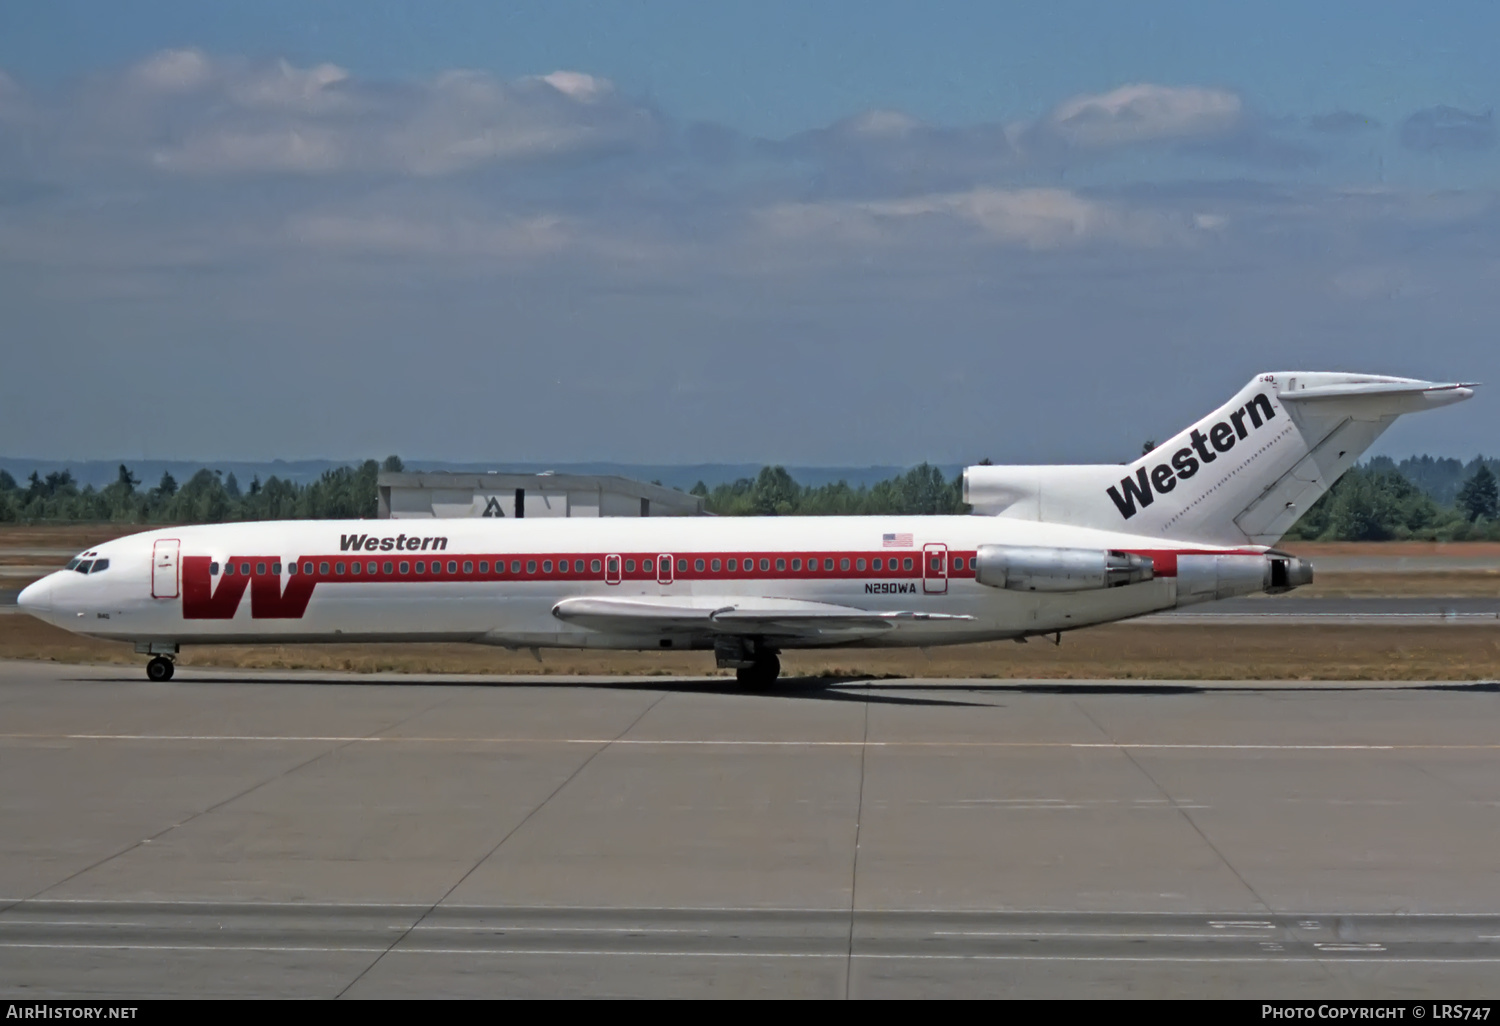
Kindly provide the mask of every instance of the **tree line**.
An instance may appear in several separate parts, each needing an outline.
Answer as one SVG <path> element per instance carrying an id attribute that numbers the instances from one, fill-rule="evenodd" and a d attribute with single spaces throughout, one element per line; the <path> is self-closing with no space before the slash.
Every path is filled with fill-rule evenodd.
<path id="1" fill-rule="evenodd" d="M 114 483 L 102 488 L 80 487 L 67 470 L 41 475 L 35 472 L 22 483 L 0 469 L 0 522 L 108 521 L 141 525 L 287 519 L 351 519 L 377 516 L 377 473 L 404 469 L 401 459 L 393 455 L 380 464 L 373 460 L 326 471 L 318 480 L 305 485 L 272 477 L 242 485 L 234 475 L 203 468 L 181 485 L 167 472 L 155 486 L 145 488 L 123 464 Z M 1491 461 L 1476 459 L 1466 466 L 1459 461 L 1417 457 L 1399 464 L 1381 457 L 1350 470 L 1287 533 L 1288 540 L 1500 540 L 1500 500 Z M 940 469 L 925 463 L 886 481 L 854 487 L 842 481 L 819 486 L 799 485 L 782 466 L 764 467 L 758 475 L 709 488 L 701 481 L 690 491 L 704 498 L 707 511 L 722 516 L 851 515 L 926 515 L 966 513 L 960 474 L 948 479 Z M 1413 482 L 1407 471 L 1436 484 L 1437 495 Z M 1455 483 L 1455 466 L 1465 474 Z"/>
<path id="2" fill-rule="evenodd" d="M 119 467 L 117 479 L 106 487 L 79 486 L 66 469 L 43 476 L 36 472 L 19 484 L 10 473 L 0 469 L 0 522 L 103 521 L 146 525 L 261 520 L 370 518 L 377 515 L 377 476 L 383 465 L 369 459 L 361 464 L 326 470 L 317 481 L 302 485 L 273 476 L 263 482 L 257 477 L 243 487 L 234 475 L 204 468 L 180 485 L 168 471 L 154 487 L 143 487 L 125 464 Z M 388 457 L 383 469 L 400 470 L 398 457 Z"/>

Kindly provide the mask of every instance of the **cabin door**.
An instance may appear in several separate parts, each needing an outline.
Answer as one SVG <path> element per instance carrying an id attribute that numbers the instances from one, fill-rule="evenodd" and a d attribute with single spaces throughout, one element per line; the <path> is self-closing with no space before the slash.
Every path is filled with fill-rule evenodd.
<path id="1" fill-rule="evenodd" d="M 179 572 L 178 568 L 180 543 L 179 539 L 162 539 L 155 542 L 152 563 L 152 597 L 160 599 L 176 599 L 179 594 Z"/>

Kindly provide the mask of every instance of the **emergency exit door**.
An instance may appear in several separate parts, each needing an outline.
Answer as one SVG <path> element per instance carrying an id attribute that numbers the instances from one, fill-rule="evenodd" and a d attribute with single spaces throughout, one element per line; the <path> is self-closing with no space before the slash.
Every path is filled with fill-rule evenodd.
<path id="1" fill-rule="evenodd" d="M 160 599 L 176 599 L 179 594 L 179 557 L 180 541 L 176 539 L 161 539 L 156 541 L 153 549 L 152 570 L 152 597 Z"/>

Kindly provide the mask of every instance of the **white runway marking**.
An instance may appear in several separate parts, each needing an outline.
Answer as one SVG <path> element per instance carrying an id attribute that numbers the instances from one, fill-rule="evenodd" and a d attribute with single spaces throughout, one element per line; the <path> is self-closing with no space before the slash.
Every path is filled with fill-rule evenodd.
<path id="1" fill-rule="evenodd" d="M 166 742 L 258 742 L 475 744 L 606 745 L 649 747 L 692 747 L 853 748 L 868 747 L 877 748 L 1102 749 L 1216 751 L 1485 751 L 1500 750 L 1500 743 L 1436 744 L 1326 744 L 1105 742 L 901 741 L 714 739 L 710 740 L 488 737 L 253 735 L 79 734 L 36 734 L 0 733 L 0 740 L 153 741 Z"/>
<path id="2" fill-rule="evenodd" d="M 1136 932 L 1074 932 L 1068 931 L 997 930 L 993 931 L 933 931 L 929 936 L 944 937 L 1038 938 L 1089 939 L 1177 939 L 1211 941 L 1240 940 L 1258 940 L 1260 935 L 1246 934 L 1227 934 Z"/>
<path id="3" fill-rule="evenodd" d="M 848 959 L 849 952 L 767 952 L 679 950 L 669 951 L 643 951 L 596 949 L 495 949 L 409 948 L 395 947 L 388 954 L 462 955 L 491 957 L 521 955 L 535 956 L 715 958 Z M 1206 955 L 1118 956 L 855 953 L 851 957 L 865 960 L 1020 961 L 1104 962 L 1119 963 L 1288 963 L 1323 962 L 1327 959 L 1304 956 L 1210 956 Z M 377 947 L 237 945 L 156 945 L 0 943 L 0 948 L 50 950 L 155 951 L 201 952 L 376 953 L 386 949 Z M 1344 958 L 1339 962 L 1360 962 L 1422 964 L 1477 964 L 1500 963 L 1500 957 L 1444 958 L 1394 957 L 1390 958 Z"/>

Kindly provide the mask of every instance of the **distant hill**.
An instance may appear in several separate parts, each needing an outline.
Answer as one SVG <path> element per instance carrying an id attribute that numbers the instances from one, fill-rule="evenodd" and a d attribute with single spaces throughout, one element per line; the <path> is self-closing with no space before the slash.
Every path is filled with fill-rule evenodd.
<path id="1" fill-rule="evenodd" d="M 45 478 L 50 473 L 68 470 L 80 486 L 104 487 L 115 481 L 122 462 L 145 487 L 154 486 L 166 471 L 181 483 L 203 468 L 222 471 L 226 477 L 232 472 L 243 488 L 258 476 L 262 482 L 273 476 L 301 485 L 311 484 L 329 469 L 357 464 L 361 461 L 316 460 L 252 462 L 120 459 L 71 461 L 0 457 L 0 468 L 22 483 L 35 471 Z M 614 474 L 644 481 L 654 481 L 686 491 L 701 481 L 709 489 L 743 478 L 754 478 L 761 470 L 761 464 L 712 464 L 666 465 L 607 463 L 511 463 L 502 461 L 465 463 L 413 460 L 405 462 L 406 470 L 442 470 L 474 473 L 488 471 L 534 473 L 550 470 L 561 473 Z M 890 465 L 859 467 L 786 467 L 798 484 L 817 486 L 845 481 L 853 487 L 868 486 L 904 473 L 908 467 Z M 949 478 L 963 469 L 961 464 L 939 466 Z"/>

